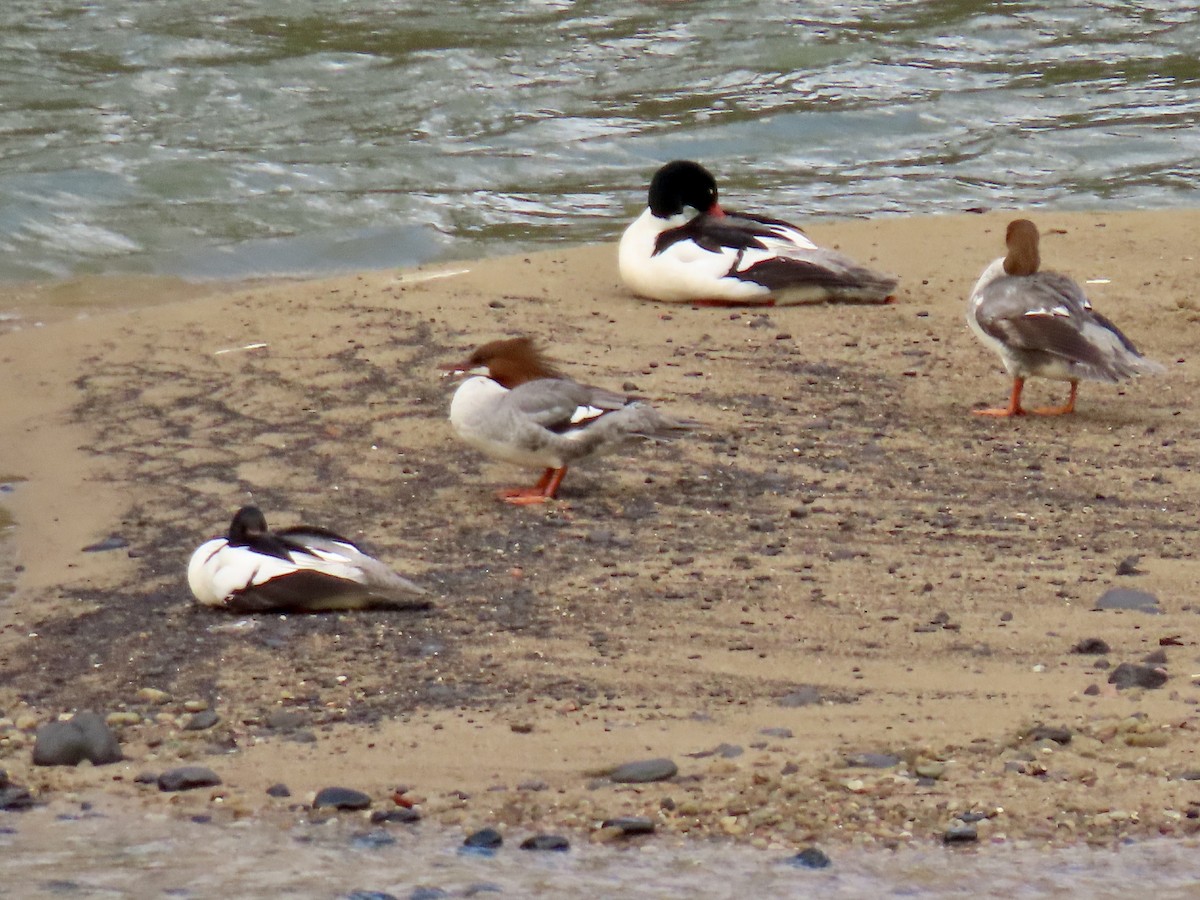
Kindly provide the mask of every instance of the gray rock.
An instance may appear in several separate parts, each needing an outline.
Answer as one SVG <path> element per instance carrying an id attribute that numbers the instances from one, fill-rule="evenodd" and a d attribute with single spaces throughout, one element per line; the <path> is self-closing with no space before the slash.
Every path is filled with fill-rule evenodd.
<path id="1" fill-rule="evenodd" d="M 854 768 L 864 768 L 881 769 L 894 767 L 901 762 L 901 758 L 894 754 L 867 752 L 852 755 L 846 758 L 845 765 Z"/>
<path id="2" fill-rule="evenodd" d="M 656 827 L 654 821 L 647 817 L 635 816 L 625 816 L 608 819 L 603 821 L 601 827 L 606 829 L 613 828 L 620 830 L 625 835 L 640 835 L 653 833 Z"/>
<path id="3" fill-rule="evenodd" d="M 421 821 L 422 815 L 418 810 L 409 808 L 400 807 L 390 810 L 378 810 L 371 813 L 370 820 L 371 824 L 410 824 Z"/>
<path id="4" fill-rule="evenodd" d="M 488 826 L 469 835 L 463 842 L 463 848 L 471 851 L 492 853 L 503 844 L 503 836 L 495 829 Z"/>
<path id="5" fill-rule="evenodd" d="M 1098 599 L 1094 608 L 1098 610 L 1131 610 L 1155 614 L 1161 612 L 1158 599 L 1154 594 L 1129 588 L 1110 588 Z"/>
<path id="6" fill-rule="evenodd" d="M 678 773 L 678 766 L 668 758 L 655 758 L 626 763 L 615 768 L 607 775 L 612 782 L 625 783 L 644 783 L 655 782 L 670 779 Z"/>
<path id="7" fill-rule="evenodd" d="M 539 834 L 528 838 L 520 844 L 520 849 L 527 850 L 565 852 L 571 848 L 568 839 L 560 835 L 546 834 Z"/>
<path id="8" fill-rule="evenodd" d="M 319 791 L 314 799 L 313 804 L 313 809 L 329 808 L 341 810 L 363 810 L 369 808 L 372 802 L 370 796 L 357 790 L 334 786 L 325 788 Z"/>
<path id="9" fill-rule="evenodd" d="M 267 788 L 266 793 L 270 796 L 277 798 L 286 798 L 291 796 L 291 791 L 284 783 L 277 783 Z"/>
<path id="10" fill-rule="evenodd" d="M 790 739 L 794 737 L 794 733 L 790 728 L 784 727 L 770 727 L 759 730 L 764 736 L 782 739 Z"/>
<path id="11" fill-rule="evenodd" d="M 194 731 L 205 730 L 214 726 L 220 721 L 220 717 L 214 710 L 206 710 L 191 715 L 182 728 L 187 731 Z"/>
<path id="12" fill-rule="evenodd" d="M 830 857 L 818 848 L 814 847 L 807 847 L 788 859 L 788 863 L 799 868 L 819 869 L 828 867 L 831 863 Z"/>
<path id="13" fill-rule="evenodd" d="M 214 786 L 222 784 L 220 777 L 209 768 L 198 766 L 187 766 L 169 770 L 158 776 L 157 783 L 160 791 L 174 792 Z"/>
<path id="14" fill-rule="evenodd" d="M 1161 669 L 1149 666 L 1129 663 L 1122 663 L 1113 670 L 1108 679 L 1108 683 L 1113 684 L 1119 689 L 1123 689 L 1131 687 L 1140 687 L 1150 689 L 1162 687 L 1168 679 L 1167 673 Z"/>
<path id="15" fill-rule="evenodd" d="M 1030 741 L 1035 742 L 1043 740 L 1049 740 L 1062 745 L 1070 744 L 1072 736 L 1070 730 L 1061 726 L 1051 726 L 1040 724 L 1030 730 L 1026 737 Z"/>
<path id="16" fill-rule="evenodd" d="M 79 712 L 66 722 L 50 722 L 37 730 L 32 760 L 35 765 L 50 766 L 57 765 L 74 766 L 87 759 L 97 766 L 121 761 L 123 757 L 118 741 L 101 716 L 91 712 Z"/>
<path id="17" fill-rule="evenodd" d="M 820 691 L 815 685 L 802 685 L 777 700 L 777 704 L 786 708 L 797 708 L 822 702 L 822 696 Z"/>
<path id="18" fill-rule="evenodd" d="M 1104 655 L 1109 653 L 1111 649 L 1109 645 L 1103 640 L 1099 638 L 1086 638 L 1081 640 L 1071 648 L 1071 652 L 1078 654 L 1097 655 Z"/>
<path id="19" fill-rule="evenodd" d="M 978 830 L 974 824 L 956 821 L 947 828 L 943 835 L 943 843 L 951 845 L 958 844 L 975 843 L 978 839 Z"/>

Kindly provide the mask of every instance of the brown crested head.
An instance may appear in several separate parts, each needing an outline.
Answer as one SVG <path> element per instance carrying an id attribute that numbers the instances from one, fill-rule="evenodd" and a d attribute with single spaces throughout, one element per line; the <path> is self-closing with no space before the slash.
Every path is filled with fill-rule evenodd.
<path id="1" fill-rule="evenodd" d="M 1035 224 L 1027 219 L 1018 219 L 1009 223 L 1006 233 L 1007 254 L 1004 263 L 1005 274 L 1016 276 L 1032 275 L 1038 271 L 1040 266 L 1039 233 Z"/>
<path id="2" fill-rule="evenodd" d="M 530 337 L 523 336 L 492 341 L 480 346 L 469 356 L 462 368 L 468 370 L 486 367 L 491 378 L 506 388 L 511 389 L 521 384 L 543 378 L 558 378 L 562 376 L 540 352 Z"/>

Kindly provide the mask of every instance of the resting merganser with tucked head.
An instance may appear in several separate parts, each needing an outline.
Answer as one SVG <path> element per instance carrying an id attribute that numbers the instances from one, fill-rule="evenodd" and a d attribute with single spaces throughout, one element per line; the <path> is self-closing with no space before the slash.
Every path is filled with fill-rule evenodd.
<path id="1" fill-rule="evenodd" d="M 237 510 L 226 537 L 209 540 L 195 551 L 188 565 L 188 583 L 199 604 L 242 612 L 277 610 L 313 612 L 375 608 L 421 609 L 430 607 L 430 601 L 413 599 L 408 595 L 426 593 L 424 589 L 400 576 L 347 539 L 324 529 L 300 526 L 269 532 L 264 515 L 257 507 L 249 506 Z"/>
<path id="2" fill-rule="evenodd" d="M 470 375 L 456 390 L 450 406 L 450 422 L 460 438 L 490 457 L 545 471 L 535 486 L 502 491 L 499 496 L 507 502 L 521 505 L 541 503 L 554 498 L 568 467 L 585 459 L 612 452 L 636 440 L 667 441 L 696 428 L 694 423 L 668 418 L 644 402 L 570 380 L 551 367 L 527 336 L 490 342 L 479 347 L 463 362 L 445 367 L 449 373 Z"/>
<path id="3" fill-rule="evenodd" d="M 619 245 L 619 269 L 624 283 L 637 295 L 659 301 L 735 305 L 788 305 L 829 301 L 884 303 L 891 295 L 899 279 L 864 267 L 843 254 L 818 247 L 799 228 L 781 220 L 721 209 L 715 178 L 696 162 L 676 161 L 659 168 L 649 185 L 648 208 L 625 230 Z"/>
<path id="4" fill-rule="evenodd" d="M 1163 365 L 1142 356 L 1132 342 L 1108 319 L 1094 310 L 1080 286 L 1069 277 L 1055 272 L 1040 271 L 1039 232 L 1032 221 L 1021 219 L 1010 222 L 1006 233 L 1007 255 L 992 262 L 984 271 L 971 292 L 966 321 L 978 337 L 1000 355 L 1013 382 L 1009 404 L 1005 408 L 972 410 L 977 415 L 1006 417 L 1026 414 L 1057 415 L 1074 413 L 1079 380 L 1117 382 L 1135 375 L 1164 372 Z M 1025 379 L 1034 376 L 1070 382 L 1069 398 L 1063 406 L 1025 410 L 1020 403 Z"/>

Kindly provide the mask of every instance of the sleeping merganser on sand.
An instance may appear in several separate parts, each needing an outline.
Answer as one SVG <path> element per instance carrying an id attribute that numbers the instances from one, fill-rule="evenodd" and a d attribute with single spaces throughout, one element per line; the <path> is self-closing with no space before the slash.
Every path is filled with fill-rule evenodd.
<path id="1" fill-rule="evenodd" d="M 619 245 L 619 270 L 624 283 L 637 295 L 653 300 L 714 305 L 787 305 L 833 301 L 881 303 L 890 299 L 898 280 L 895 276 L 874 271 L 835 251 L 820 248 L 797 227 L 781 220 L 721 209 L 714 177 L 696 162 L 674 161 L 658 169 L 649 186 L 648 207 L 625 231 Z"/>
<path id="2" fill-rule="evenodd" d="M 450 421 L 458 436 L 490 457 L 545 471 L 535 486 L 501 491 L 499 496 L 507 502 L 522 505 L 541 503 L 554 498 L 569 465 L 616 450 L 636 440 L 668 441 L 696 428 L 695 423 L 669 418 L 642 401 L 570 380 L 550 365 L 527 336 L 489 342 L 479 347 L 465 361 L 445 367 L 449 374 L 470 374 L 455 391 L 450 408 Z"/>
<path id="3" fill-rule="evenodd" d="M 412 599 L 411 594 L 426 594 L 424 589 L 400 576 L 347 539 L 325 529 L 300 526 L 269 532 L 264 515 L 257 507 L 249 506 L 237 510 L 226 537 L 209 540 L 195 551 L 188 565 L 188 583 L 199 604 L 242 612 L 277 610 L 316 612 L 375 608 L 424 609 L 432 605 L 428 600 Z"/>
<path id="4" fill-rule="evenodd" d="M 1040 271 L 1039 234 L 1033 222 L 1022 218 L 1009 223 L 1006 234 L 1007 254 L 988 265 L 971 292 L 966 321 L 978 337 L 999 354 L 1014 382 L 1007 408 L 972 410 L 977 415 L 1005 417 L 1027 414 L 1060 415 L 1074 412 L 1079 380 L 1117 382 L 1135 375 L 1162 373 L 1164 366 L 1142 356 L 1132 342 L 1110 320 L 1094 310 L 1079 284 L 1061 273 Z M 1063 406 L 1025 410 L 1020 403 L 1025 379 L 1033 376 L 1070 382 L 1069 398 Z"/>

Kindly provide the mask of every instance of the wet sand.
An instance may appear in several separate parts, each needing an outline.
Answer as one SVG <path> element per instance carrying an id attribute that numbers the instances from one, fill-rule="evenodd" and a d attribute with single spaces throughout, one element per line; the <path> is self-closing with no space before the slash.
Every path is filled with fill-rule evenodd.
<path id="1" fill-rule="evenodd" d="M 159 293 L 64 316 L 0 336 L 0 434 L 5 435 L 0 474 L 18 480 L 0 502 L 15 517 L 16 590 L 0 604 L 0 768 L 42 794 L 102 790 L 175 810 L 288 821 L 311 792 L 333 783 L 368 791 L 382 808 L 399 785 L 433 822 L 587 831 L 609 815 L 650 815 L 664 832 L 731 835 L 763 846 L 845 841 L 891 844 L 939 838 L 958 812 L 981 813 L 980 837 L 1062 842 L 1194 832 L 1200 807 L 1196 753 L 1197 506 L 1199 281 L 1194 243 L 1200 212 L 1076 214 L 1037 213 L 1045 266 L 1070 273 L 1168 374 L 1123 385 L 1083 385 L 1075 417 L 988 422 L 968 412 L 1008 397 L 1001 364 L 965 328 L 964 298 L 984 265 L 1001 253 L 1006 214 L 818 224 L 813 237 L 903 278 L 895 304 L 734 310 L 642 303 L 618 285 L 613 245 L 300 283 L 251 284 L 167 303 Z M 451 388 L 436 369 L 486 339 L 531 333 L 578 379 L 635 392 L 706 427 L 693 438 L 572 470 L 556 504 L 516 510 L 493 495 L 530 475 L 482 459 L 455 441 L 445 417 Z M 236 617 L 194 608 L 183 577 L 188 554 L 250 499 L 276 524 L 319 523 L 360 539 L 438 598 L 433 613 Z M 31 767 L 32 728 L 74 709 L 133 713 L 119 731 L 129 762 L 69 770 Z M 617 787 L 595 777 L 607 765 L 660 755 L 675 759 L 681 774 L 667 783 Z M 221 788 L 167 796 L 133 779 L 186 762 L 214 768 Z M 1108 686 L 1111 668 L 1162 651 L 1169 680 L 1157 690 Z M 1154 593 L 1162 612 L 1092 611 L 1097 597 L 1114 585 Z M 208 731 L 183 731 L 189 706 L 213 708 L 222 720 Z M 900 762 L 884 770 L 846 765 L 858 753 L 895 754 Z M 1031 404 L 1061 400 L 1065 385 L 1031 382 Z M 1070 744 L 1028 736 L 1037 724 L 1066 728 Z M 112 534 L 129 543 L 114 552 L 80 552 Z M 1109 644 L 1102 656 L 1071 652 L 1086 637 Z M 1117 575 L 1120 561 L 1139 554 L 1138 575 Z M 290 800 L 264 794 L 274 782 L 289 784 Z"/>

